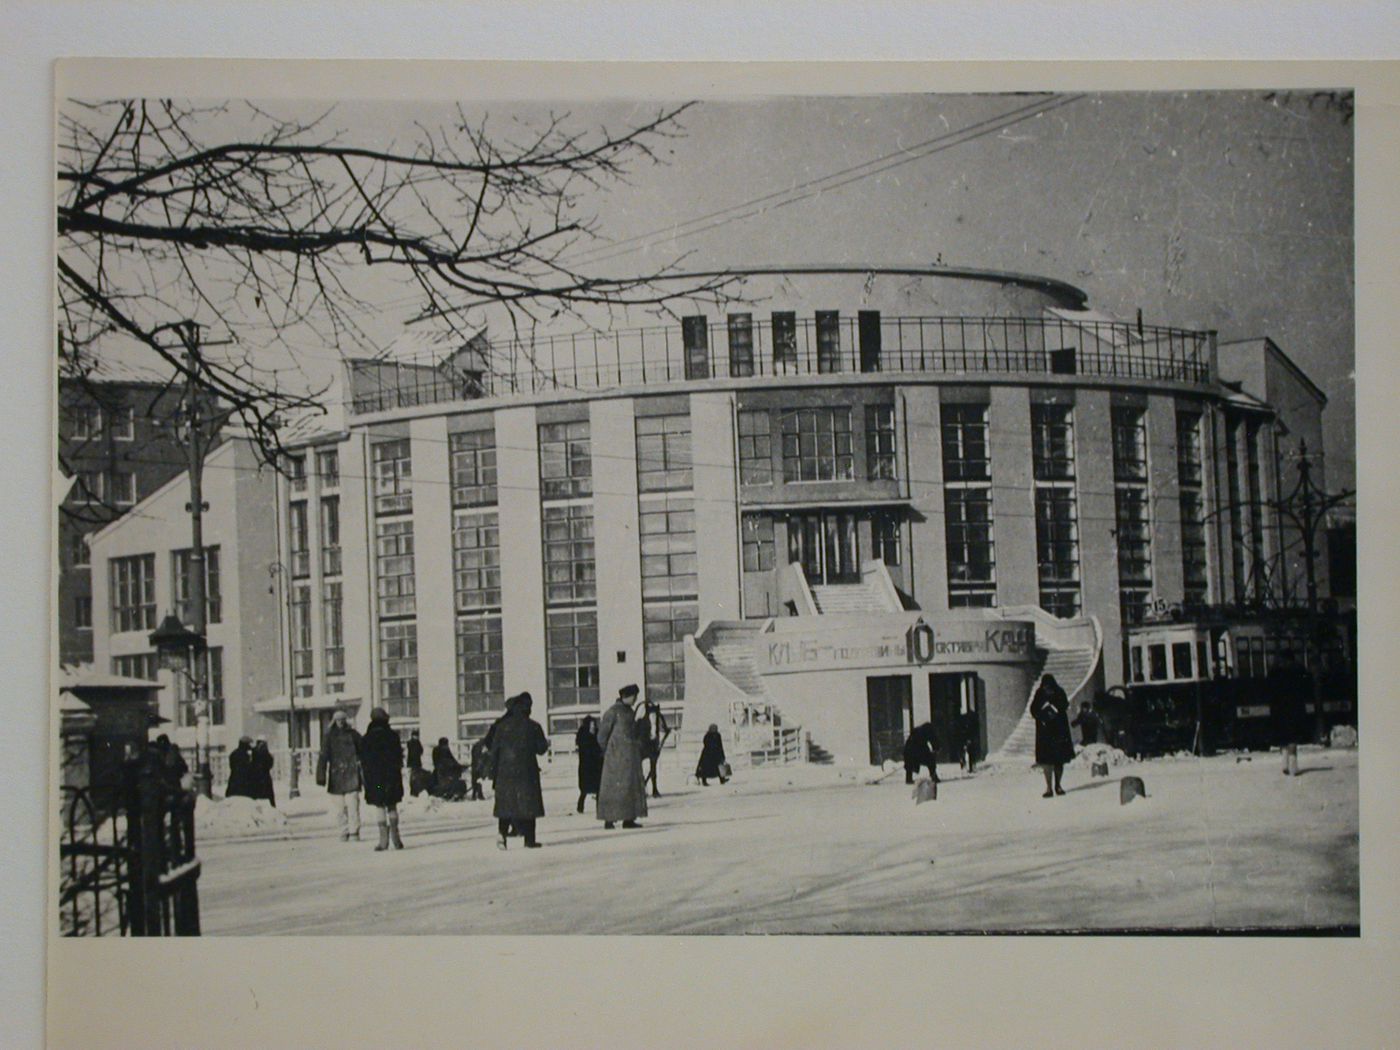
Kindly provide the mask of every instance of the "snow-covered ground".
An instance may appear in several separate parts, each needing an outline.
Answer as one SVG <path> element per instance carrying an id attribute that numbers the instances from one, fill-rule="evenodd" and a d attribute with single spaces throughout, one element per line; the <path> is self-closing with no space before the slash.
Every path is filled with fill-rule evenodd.
<path id="1" fill-rule="evenodd" d="M 321 788 L 283 804 L 288 823 L 229 837 L 206 833 L 200 840 L 202 926 L 206 934 L 834 933 L 899 931 L 1277 927 L 1359 925 L 1357 753 L 1304 749 L 1298 778 L 1282 776 L 1280 755 L 1172 759 L 1114 765 L 1108 779 L 1093 779 L 1086 767 L 1066 770 L 1067 795 L 1046 801 L 1041 777 L 1021 766 L 943 782 L 937 801 L 915 806 L 900 770 L 872 785 L 873 772 L 810 766 L 743 770 L 725 787 L 684 785 L 677 769 L 662 767 L 663 796 L 639 830 L 604 830 L 591 813 L 575 814 L 572 763 L 561 760 L 545 776 L 546 817 L 538 824 L 542 850 L 497 850 L 490 801 L 443 804 L 412 800 L 404 808 L 405 851 L 375 852 L 371 810 L 359 842 L 339 842 Z M 1143 777 L 1149 796 L 1120 806 L 1118 782 L 1126 773 Z"/>

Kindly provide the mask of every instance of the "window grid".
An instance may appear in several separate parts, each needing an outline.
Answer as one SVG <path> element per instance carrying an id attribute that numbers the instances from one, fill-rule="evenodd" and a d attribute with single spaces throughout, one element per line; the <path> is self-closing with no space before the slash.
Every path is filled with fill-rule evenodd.
<path id="1" fill-rule="evenodd" d="M 413 524 L 411 520 L 378 523 L 376 529 L 376 556 L 378 611 L 381 618 L 413 615 L 416 611 Z"/>
<path id="2" fill-rule="evenodd" d="M 418 717 L 418 678 L 416 624 L 411 622 L 380 622 L 379 627 L 380 693 L 382 702 L 391 717 Z"/>
<path id="3" fill-rule="evenodd" d="M 328 676 L 344 674 L 343 587 L 341 581 L 327 581 L 322 583 L 322 617 L 324 673 Z"/>
<path id="4" fill-rule="evenodd" d="M 832 406 L 783 410 L 781 423 L 784 480 L 788 482 L 831 481 L 848 481 L 854 478 L 850 407 Z"/>
<path id="5" fill-rule="evenodd" d="M 698 592 L 698 574 L 694 506 L 692 499 L 669 497 L 664 500 L 648 500 L 641 503 L 639 518 L 642 588 L 643 601 L 697 596 Z"/>
<path id="6" fill-rule="evenodd" d="M 738 414 L 740 481 L 745 485 L 766 485 L 772 482 L 772 461 L 771 416 L 766 409 L 753 410 L 740 410 Z"/>
<path id="7" fill-rule="evenodd" d="M 136 477 L 135 472 L 114 470 L 110 472 L 108 498 L 114 507 L 129 507 L 134 506 L 138 498 Z"/>
<path id="8" fill-rule="evenodd" d="M 592 506 L 587 504 L 545 506 L 543 513 L 543 532 L 546 605 L 582 603 L 596 601 L 596 565 Z"/>
<path id="9" fill-rule="evenodd" d="M 505 699 L 502 621 L 499 615 L 458 617 L 456 627 L 457 709 L 460 716 L 499 711 Z"/>
<path id="10" fill-rule="evenodd" d="M 64 408 L 63 413 L 67 418 L 70 439 L 74 441 L 94 441 L 100 436 L 102 427 L 102 409 L 97 405 L 78 405 Z"/>
<path id="11" fill-rule="evenodd" d="M 1115 479 L 1115 510 L 1121 617 L 1125 624 L 1142 623 L 1146 617 L 1152 588 L 1152 547 L 1150 501 L 1147 487 L 1148 461 L 1146 415 L 1142 409 L 1118 406 L 1111 409 L 1112 437 Z"/>
<path id="12" fill-rule="evenodd" d="M 636 420 L 636 444 L 638 488 L 642 493 L 693 489 L 693 465 L 691 423 L 688 413 L 654 417 L 641 417 Z"/>
<path id="13" fill-rule="evenodd" d="M 211 647 L 206 652 L 206 689 L 209 702 L 209 722 L 211 726 L 223 726 L 225 718 L 225 703 L 222 658 L 222 650 L 218 647 Z M 176 674 L 174 678 L 177 709 L 177 725 L 188 728 L 197 726 L 197 714 L 191 681 L 185 674 Z"/>
<path id="14" fill-rule="evenodd" d="M 742 567 L 744 572 L 758 572 L 769 571 L 774 567 L 775 555 L 774 521 L 768 514 L 754 513 L 745 513 L 742 518 Z"/>
<path id="15" fill-rule="evenodd" d="M 154 652 L 115 656 L 112 660 L 112 672 L 119 676 L 153 682 L 158 681 L 159 669 L 159 655 Z"/>
<path id="16" fill-rule="evenodd" d="M 840 371 L 840 323 L 838 311 L 816 311 L 815 320 L 818 373 L 831 373 Z"/>
<path id="17" fill-rule="evenodd" d="M 1202 606 L 1207 604 L 1209 595 L 1207 541 L 1205 523 L 1202 417 L 1200 413 L 1183 411 L 1177 413 L 1177 454 L 1183 573 L 1183 600 L 1187 606 Z"/>
<path id="18" fill-rule="evenodd" d="M 454 590 L 458 612 L 501 607 L 501 570 L 498 513 L 473 513 L 459 512 L 453 515 L 453 551 Z"/>
<path id="19" fill-rule="evenodd" d="M 1077 531 L 1077 502 L 1073 485 L 1038 485 L 1035 490 L 1039 595 L 1041 607 L 1059 617 L 1072 617 L 1078 615 L 1080 607 L 1079 542 Z"/>
<path id="20" fill-rule="evenodd" d="M 70 566 L 74 568 L 90 568 L 90 551 L 86 534 L 79 532 L 72 532 L 69 537 L 70 550 L 69 554 Z"/>
<path id="21" fill-rule="evenodd" d="M 867 405 L 865 409 L 867 474 L 869 480 L 897 480 L 897 455 L 894 405 L 884 405 Z"/>
<path id="22" fill-rule="evenodd" d="M 338 487 L 340 480 L 338 449 L 319 450 L 316 454 L 317 471 L 322 489 Z"/>
<path id="23" fill-rule="evenodd" d="M 897 566 L 901 564 L 902 548 L 900 516 L 890 511 L 873 511 L 871 515 L 871 524 L 873 556 L 881 561 L 887 566 Z"/>
<path id="24" fill-rule="evenodd" d="M 798 362 L 798 346 L 796 312 L 779 312 L 771 313 L 771 335 L 773 362 L 775 369 L 796 366 Z"/>
<path id="25" fill-rule="evenodd" d="M 1068 406 L 1048 404 L 1032 404 L 1032 439 L 1034 478 L 1038 481 L 1054 481 L 1073 480 L 1075 476 L 1074 441 L 1072 409 Z"/>
<path id="26" fill-rule="evenodd" d="M 135 437 L 135 413 L 132 405 L 117 407 L 110 415 L 109 434 L 114 441 L 133 441 Z"/>
<path id="27" fill-rule="evenodd" d="M 409 439 L 404 439 L 376 443 L 372 450 L 374 485 L 375 509 L 377 515 L 406 513 L 412 511 L 412 488 L 411 445 Z"/>
<path id="28" fill-rule="evenodd" d="M 995 605 L 995 551 L 991 512 L 991 491 L 989 486 L 945 487 L 945 519 L 950 607 L 989 607 Z"/>
<path id="29" fill-rule="evenodd" d="M 1148 464 L 1146 414 L 1140 409 L 1119 406 L 1111 409 L 1113 451 L 1115 480 L 1122 482 L 1146 482 L 1148 475 Z"/>
<path id="30" fill-rule="evenodd" d="M 698 604 L 691 602 L 650 602 L 643 606 L 644 656 L 644 677 L 647 699 L 658 703 L 679 702 L 684 699 L 684 638 L 695 633 L 698 628 Z"/>
<path id="31" fill-rule="evenodd" d="M 289 504 L 289 545 L 292 575 L 296 577 L 303 577 L 310 574 L 310 544 L 307 503 L 304 499 Z"/>
<path id="32" fill-rule="evenodd" d="M 293 587 L 291 606 L 291 640 L 293 676 L 297 678 L 310 678 L 313 674 L 311 609 L 311 587 L 307 584 L 298 584 Z"/>
<path id="33" fill-rule="evenodd" d="M 285 462 L 290 490 L 294 493 L 306 493 L 308 483 L 306 457 L 303 455 L 287 456 Z"/>
<path id="34" fill-rule="evenodd" d="M 77 630 L 92 630 L 92 600 L 90 595 L 79 595 L 74 597 L 74 625 Z"/>
<path id="35" fill-rule="evenodd" d="M 112 559 L 110 564 L 112 631 L 154 630 L 156 624 L 155 575 L 155 554 L 145 554 Z"/>
<path id="36" fill-rule="evenodd" d="M 494 431 L 484 430 L 454 433 L 449 436 L 452 501 L 454 507 L 493 505 L 498 502 L 498 470 Z"/>
<path id="37" fill-rule="evenodd" d="M 191 549 L 172 551 L 172 601 L 175 613 L 182 623 L 189 624 L 193 622 L 191 595 Z M 207 624 L 221 623 L 221 609 L 219 547 L 215 545 L 205 549 L 204 569 L 205 591 L 205 615 Z"/>
<path id="38" fill-rule="evenodd" d="M 340 501 L 338 496 L 330 496 L 321 498 L 319 527 L 321 546 L 320 557 L 322 574 L 328 576 L 340 575 L 342 569 L 342 554 L 340 540 L 340 524 L 339 509 Z"/>
<path id="39" fill-rule="evenodd" d="M 991 478 L 989 448 L 989 406 L 978 404 L 943 405 L 941 413 L 941 432 L 945 482 L 987 481 Z"/>
<path id="40" fill-rule="evenodd" d="M 546 666 L 547 673 L 548 706 L 551 711 L 561 708 L 588 706 L 595 707 L 599 704 L 599 664 L 596 610 L 569 610 L 547 612 Z"/>
<path id="41" fill-rule="evenodd" d="M 568 423 L 542 424 L 539 428 L 539 442 L 541 495 L 544 500 L 584 497 L 592 495 L 591 452 L 589 424 L 586 420 Z"/>
<path id="42" fill-rule="evenodd" d="M 754 375 L 754 335 L 752 313 L 728 315 L 729 374 L 734 377 L 748 377 Z"/>

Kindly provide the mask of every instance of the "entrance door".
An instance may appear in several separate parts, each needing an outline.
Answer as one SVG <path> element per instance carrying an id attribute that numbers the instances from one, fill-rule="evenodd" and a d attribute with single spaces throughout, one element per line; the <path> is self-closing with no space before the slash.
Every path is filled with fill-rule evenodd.
<path id="1" fill-rule="evenodd" d="M 982 756 L 984 705 L 981 701 L 982 683 L 976 673 L 932 673 L 929 677 L 931 715 L 938 743 L 938 762 L 960 763 L 964 741 L 970 736 L 975 760 Z"/>
<path id="2" fill-rule="evenodd" d="M 859 582 L 860 576 L 856 515 L 848 512 L 810 512 L 791 515 L 788 526 L 789 562 L 800 563 L 809 584 L 816 585 L 835 583 Z"/>
<path id="3" fill-rule="evenodd" d="M 874 676 L 866 678 L 869 727 L 870 761 L 872 765 L 881 765 L 888 759 L 901 761 L 904 741 L 912 724 L 912 681 L 908 675 Z"/>

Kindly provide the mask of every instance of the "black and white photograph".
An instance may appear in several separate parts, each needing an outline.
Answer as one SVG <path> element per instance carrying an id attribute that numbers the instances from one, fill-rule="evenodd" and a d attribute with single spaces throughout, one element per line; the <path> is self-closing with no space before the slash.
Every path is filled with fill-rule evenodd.
<path id="1" fill-rule="evenodd" d="M 555 935 L 1224 934 L 1360 936 L 1359 721 L 1357 593 L 1355 95 L 1348 83 L 1229 90 L 810 93 L 354 100 L 247 95 L 68 93 L 60 76 L 55 128 L 56 614 L 53 923 L 62 938 Z"/>

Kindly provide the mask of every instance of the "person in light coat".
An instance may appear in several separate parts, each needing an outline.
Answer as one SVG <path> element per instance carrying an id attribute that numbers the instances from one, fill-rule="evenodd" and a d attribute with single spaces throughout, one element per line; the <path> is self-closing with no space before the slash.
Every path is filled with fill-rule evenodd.
<path id="1" fill-rule="evenodd" d="M 612 829 L 619 820 L 628 828 L 639 827 L 638 818 L 647 816 L 647 805 L 641 758 L 641 742 L 638 738 L 632 702 L 639 692 L 637 685 L 627 685 L 621 690 L 615 702 L 602 716 L 598 731 L 598 742 L 604 756 L 596 811 L 605 828 Z"/>
<path id="2" fill-rule="evenodd" d="M 316 783 L 327 788 L 343 841 L 358 840 L 360 831 L 360 813 L 359 802 L 362 779 L 360 767 L 360 735 L 350 724 L 344 709 L 337 709 L 323 736 L 316 774 Z"/>

